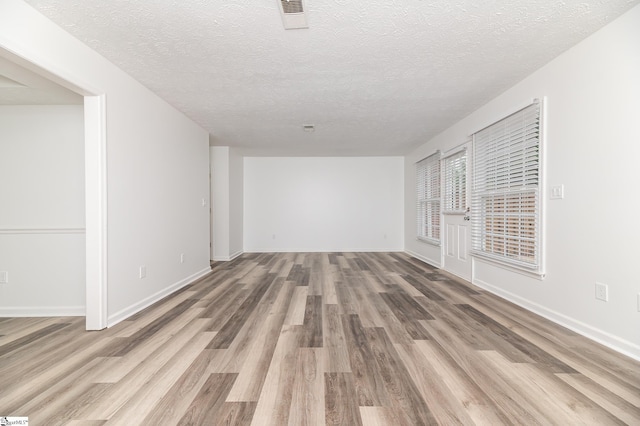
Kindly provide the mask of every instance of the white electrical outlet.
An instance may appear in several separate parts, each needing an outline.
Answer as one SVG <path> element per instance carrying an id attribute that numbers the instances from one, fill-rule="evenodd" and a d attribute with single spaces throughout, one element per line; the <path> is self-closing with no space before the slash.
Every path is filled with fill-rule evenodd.
<path id="1" fill-rule="evenodd" d="M 184 263 L 184 253 L 181 253 L 180 256 L 180 263 Z"/>
<path id="2" fill-rule="evenodd" d="M 638 293 L 637 296 L 637 311 L 640 312 L 640 293 Z"/>
<path id="3" fill-rule="evenodd" d="M 596 282 L 595 287 L 595 298 L 606 302 L 608 301 L 608 285 Z"/>
<path id="4" fill-rule="evenodd" d="M 141 265 L 139 268 L 139 278 L 142 279 L 146 277 L 146 267 L 145 265 Z"/>
<path id="5" fill-rule="evenodd" d="M 8 282 L 8 271 L 0 271 L 0 284 L 7 284 Z"/>

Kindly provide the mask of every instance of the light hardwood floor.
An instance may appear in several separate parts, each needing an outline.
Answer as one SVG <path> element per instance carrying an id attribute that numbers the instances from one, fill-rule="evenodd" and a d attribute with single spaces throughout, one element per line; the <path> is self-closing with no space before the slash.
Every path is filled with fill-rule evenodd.
<path id="1" fill-rule="evenodd" d="M 84 318 L 0 318 L 0 415 L 28 416 L 31 425 L 138 425 L 287 425 L 307 425 L 538 424 L 577 425 L 640 424 L 640 364 L 477 288 L 400 253 L 297 253 L 289 254 L 246 254 L 231 262 L 214 264 L 211 274 L 114 327 L 100 332 L 84 332 Z"/>

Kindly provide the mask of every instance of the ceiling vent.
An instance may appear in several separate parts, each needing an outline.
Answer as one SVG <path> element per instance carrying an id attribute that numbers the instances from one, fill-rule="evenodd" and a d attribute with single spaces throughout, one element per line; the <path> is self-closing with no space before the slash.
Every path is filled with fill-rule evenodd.
<path id="1" fill-rule="evenodd" d="M 279 5 L 284 27 L 286 29 L 297 29 L 308 28 L 308 25 L 305 13 L 305 9 L 303 0 L 278 0 Z"/>

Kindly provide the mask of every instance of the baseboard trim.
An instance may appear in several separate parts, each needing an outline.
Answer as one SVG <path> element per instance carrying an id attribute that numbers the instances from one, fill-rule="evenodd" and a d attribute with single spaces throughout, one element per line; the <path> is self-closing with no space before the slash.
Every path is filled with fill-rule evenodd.
<path id="1" fill-rule="evenodd" d="M 356 253 L 379 252 L 383 253 L 386 252 L 403 252 L 403 249 L 394 248 L 380 249 L 372 249 L 368 248 L 362 249 L 363 248 L 357 249 L 350 248 L 346 249 L 279 249 L 257 249 L 245 250 L 244 253 Z"/>
<path id="2" fill-rule="evenodd" d="M 507 291 L 476 278 L 472 283 L 487 291 L 543 317 L 555 323 L 571 330 L 583 336 L 601 344 L 615 351 L 639 361 L 640 361 L 640 346 L 577 320 L 552 310 Z"/>
<path id="3" fill-rule="evenodd" d="M 424 262 L 431 266 L 438 268 L 441 268 L 441 263 L 432 259 L 430 259 L 424 256 L 410 250 L 405 249 L 404 252 L 407 254 Z"/>
<path id="4" fill-rule="evenodd" d="M 244 253 L 243 251 L 239 251 L 234 253 L 229 256 L 214 256 L 212 260 L 215 261 L 231 261 L 235 259 Z"/>
<path id="5" fill-rule="evenodd" d="M 209 266 L 193 274 L 146 298 L 108 317 L 107 322 L 107 327 L 111 327 L 142 310 L 180 289 L 196 281 L 211 272 L 211 269 Z"/>
<path id="6" fill-rule="evenodd" d="M 0 317 L 61 317 L 70 316 L 77 317 L 86 315 L 86 310 L 84 306 L 70 306 L 68 307 L 0 307 Z"/>
<path id="7" fill-rule="evenodd" d="M 229 260 L 233 260 L 240 256 L 244 253 L 243 251 L 240 251 L 236 252 L 230 256 Z"/>
<path id="8" fill-rule="evenodd" d="M 86 234 L 86 228 L 14 228 L 4 228 L 0 230 L 0 234 L 18 235 L 25 234 Z"/>

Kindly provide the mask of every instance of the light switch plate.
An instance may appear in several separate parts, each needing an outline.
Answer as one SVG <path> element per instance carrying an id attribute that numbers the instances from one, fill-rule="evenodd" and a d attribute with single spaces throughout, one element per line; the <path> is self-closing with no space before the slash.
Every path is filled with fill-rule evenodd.
<path id="1" fill-rule="evenodd" d="M 596 282 L 595 285 L 595 298 L 602 301 L 607 302 L 609 297 L 608 292 L 608 285 Z"/>
<path id="2" fill-rule="evenodd" d="M 551 194 L 550 198 L 553 199 L 563 199 L 564 197 L 564 185 L 555 185 L 551 187 Z"/>
<path id="3" fill-rule="evenodd" d="M 6 271 L 0 271 L 0 284 L 7 284 L 8 282 L 8 272 Z"/>

